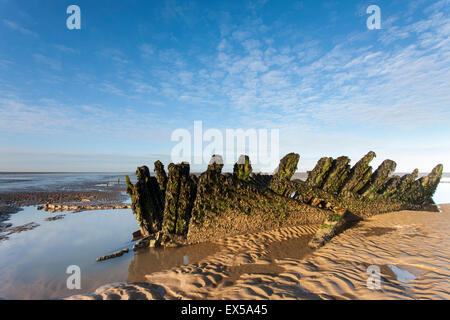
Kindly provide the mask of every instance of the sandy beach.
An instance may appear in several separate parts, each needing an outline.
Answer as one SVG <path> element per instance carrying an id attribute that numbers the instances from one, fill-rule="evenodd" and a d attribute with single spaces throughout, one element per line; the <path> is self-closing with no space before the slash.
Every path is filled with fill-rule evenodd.
<path id="1" fill-rule="evenodd" d="M 402 211 L 379 215 L 362 222 L 334 238 L 330 243 L 313 252 L 306 245 L 319 226 L 288 227 L 273 231 L 232 237 L 218 241 L 212 245 L 221 247 L 220 251 L 195 264 L 190 264 L 165 271 L 145 275 L 146 282 L 134 283 L 119 283 L 103 286 L 90 295 L 75 296 L 68 299 L 346 299 L 450 299 L 450 240 L 448 236 L 450 229 L 450 204 L 440 205 L 442 212 Z M 371 265 L 379 266 L 380 272 L 380 289 L 370 289 L 367 285 L 368 277 L 367 268 Z"/>
<path id="2" fill-rule="evenodd" d="M 90 186 L 67 185 L 60 191 L 31 190 L 27 192 L 0 192 L 0 228 L 2 239 L 0 249 L 0 299 L 106 299 L 343 299 L 448 299 L 450 289 L 448 277 L 449 247 L 448 230 L 450 204 L 441 206 L 443 212 L 403 211 L 376 215 L 366 219 L 334 238 L 322 248 L 314 251 L 308 245 L 319 229 L 324 227 L 313 219 L 315 212 L 305 205 L 293 207 L 293 213 L 307 218 L 309 222 L 301 220 L 286 220 L 282 225 L 278 219 L 273 219 L 276 223 L 265 228 L 242 228 L 235 233 L 191 245 L 175 247 L 143 248 L 133 252 L 137 240 L 132 236 L 138 227 L 135 215 L 123 199 L 127 198 L 120 185 L 108 185 L 100 180 L 94 180 Z M 67 265 L 78 265 L 82 271 L 80 289 L 72 290 L 67 287 Z M 448 203 L 448 177 L 444 177 L 435 195 L 436 202 Z M 371 290 L 367 285 L 369 267 L 379 269 L 379 289 Z M 125 254 L 99 263 L 97 259 L 124 250 Z M 21 201 L 36 201 L 35 206 L 28 206 Z M 250 227 L 255 216 L 247 217 Z M 230 218 L 234 225 L 242 220 Z M 54 176 L 55 181 L 61 180 L 60 176 Z"/>

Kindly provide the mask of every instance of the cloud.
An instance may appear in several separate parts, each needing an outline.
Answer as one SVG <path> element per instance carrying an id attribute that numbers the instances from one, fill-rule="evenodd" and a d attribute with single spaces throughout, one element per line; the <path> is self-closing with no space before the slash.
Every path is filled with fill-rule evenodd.
<path id="1" fill-rule="evenodd" d="M 252 33 L 249 31 L 241 30 L 237 30 L 233 32 L 232 36 L 232 40 L 236 40 L 241 41 L 241 42 L 250 37 L 251 37 Z"/>
<path id="2" fill-rule="evenodd" d="M 54 44 L 53 47 L 58 50 L 64 53 L 73 54 L 79 54 L 79 51 L 69 47 L 59 44 Z"/>
<path id="3" fill-rule="evenodd" d="M 41 54 L 33 54 L 33 57 L 37 63 L 43 65 L 47 66 L 56 71 L 60 71 L 62 70 L 61 63 L 57 60 L 53 58 L 48 57 Z"/>
<path id="4" fill-rule="evenodd" d="M 5 59 L 0 59 L 0 68 L 5 68 L 9 67 L 13 65 L 13 62 L 9 60 Z"/>
<path id="5" fill-rule="evenodd" d="M 3 19 L 3 24 L 7 27 L 12 30 L 17 31 L 23 34 L 24 35 L 34 37 L 34 38 L 38 38 L 39 36 L 38 34 L 28 29 L 21 26 L 16 23 L 6 19 Z"/>
<path id="6" fill-rule="evenodd" d="M 157 91 L 155 87 L 144 81 L 129 79 L 128 82 L 132 85 L 133 89 L 133 91 L 137 93 L 138 94 L 152 94 L 156 92 Z"/>
<path id="7" fill-rule="evenodd" d="M 44 152 L 40 150 L 12 150 L 9 148 L 0 148 L 0 152 L 3 156 L 0 159 L 0 171 L 19 172 L 65 172 L 69 171 L 74 172 L 119 172 L 129 174 L 133 174 L 135 167 L 147 164 L 152 171 L 153 169 L 152 165 L 157 159 L 166 164 L 170 162 L 170 157 L 164 154 L 141 152 L 134 152 L 131 154 L 122 151 L 100 152 L 67 151 L 55 150 L 49 150 Z M 29 159 L 33 159 L 32 163 Z"/>
<path id="8" fill-rule="evenodd" d="M 147 58 L 151 57 L 154 53 L 154 49 L 152 45 L 144 43 L 139 48 L 140 52 L 141 50 L 141 55 L 143 58 Z"/>
<path id="9" fill-rule="evenodd" d="M 91 136 L 96 137 L 118 137 L 138 141 L 164 138 L 169 141 L 170 135 L 168 129 L 164 127 L 167 121 L 154 113 L 146 111 L 138 111 L 122 107 L 121 113 L 99 105 L 88 105 L 70 106 L 51 99 L 42 99 L 37 103 L 28 103 L 13 97 L 0 97 L 0 131 L 4 134 L 28 133 L 34 136 L 49 135 Z"/>
<path id="10" fill-rule="evenodd" d="M 248 2 L 248 8 L 253 11 L 261 10 L 264 6 L 269 0 L 251 0 L 249 1 Z"/>
<path id="11" fill-rule="evenodd" d="M 98 87 L 100 91 L 110 94 L 120 96 L 126 96 L 125 92 L 124 91 L 113 84 L 108 82 L 103 82 Z"/>
<path id="12" fill-rule="evenodd" d="M 65 112 L 61 109 L 55 106 L 49 106 L 45 108 L 33 105 L 27 105 L 12 98 L 0 98 L 0 127 L 5 131 L 11 133 L 15 132 L 28 133 L 36 133 L 37 131 L 46 132 L 54 132 L 55 129 L 64 127 L 70 124 L 70 119 L 68 119 Z"/>
<path id="13" fill-rule="evenodd" d="M 131 62 L 125 57 L 125 55 L 120 49 L 114 48 L 105 48 L 96 53 L 99 55 L 99 56 L 110 59 L 119 65 L 127 65 Z"/>
<path id="14" fill-rule="evenodd" d="M 225 74 L 222 78 L 214 80 L 210 78 L 202 86 L 208 85 L 211 89 L 218 88 L 217 95 L 226 95 L 232 108 L 246 112 L 248 117 L 259 113 L 260 109 L 277 109 L 277 117 L 273 119 L 273 123 L 298 121 L 302 123 L 311 120 L 317 123 L 337 124 L 343 121 L 361 125 L 403 127 L 419 127 L 433 123 L 447 121 L 450 115 L 448 105 L 450 94 L 444 83 L 450 83 L 450 45 L 449 41 L 450 19 L 435 10 L 428 17 L 408 25 L 394 25 L 389 29 L 379 32 L 379 42 L 383 48 L 374 50 L 372 45 L 364 45 L 364 38 L 351 38 L 334 46 L 326 52 L 321 52 L 317 47 L 317 42 L 290 50 L 273 47 L 269 42 L 252 39 L 253 35 L 250 31 L 239 29 L 222 38 L 217 48 L 216 65 L 210 66 L 210 73 Z M 389 45 L 398 40 L 406 38 L 410 41 L 410 45 L 393 47 Z M 236 50 L 238 44 L 243 44 L 245 51 Z M 307 50 L 315 50 L 316 54 L 310 54 Z"/>
<path id="15" fill-rule="evenodd" d="M 166 0 L 162 1 L 160 9 L 158 11 L 162 18 L 166 20 L 172 21 L 173 20 L 182 21 L 188 25 L 188 26 L 192 26 L 196 20 L 196 14 L 198 11 L 198 9 L 193 1 Z"/>

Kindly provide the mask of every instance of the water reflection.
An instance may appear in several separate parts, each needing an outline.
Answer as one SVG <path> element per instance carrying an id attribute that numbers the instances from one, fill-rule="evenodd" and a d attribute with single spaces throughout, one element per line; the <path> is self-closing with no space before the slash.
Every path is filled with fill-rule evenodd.
<path id="1" fill-rule="evenodd" d="M 220 245 L 209 243 L 203 243 L 205 244 L 200 244 L 175 248 L 151 248 L 147 250 L 141 250 L 136 253 L 130 264 L 127 281 L 130 282 L 141 282 L 146 281 L 145 275 L 155 272 L 166 270 L 179 266 L 189 264 L 194 264 L 199 262 L 203 259 L 218 252 L 220 249 Z"/>
<path id="2" fill-rule="evenodd" d="M 8 240 L 0 242 L 0 297 L 10 299 L 42 299 L 62 297 L 75 294 L 91 292 L 101 285 L 113 281 L 125 281 L 127 267 L 130 259 L 125 256 L 117 259 L 113 262 L 98 263 L 94 260 L 99 256 L 132 246 L 130 233 L 136 230 L 136 221 L 130 210 L 109 210 L 75 213 L 67 213 L 63 220 L 51 221 L 44 220 L 51 217 L 51 213 L 38 211 L 33 207 L 26 207 L 23 211 L 11 216 L 10 223 L 16 226 L 31 222 L 38 222 L 40 226 L 30 231 L 10 235 Z M 81 280 L 82 290 L 67 290 L 66 285 L 66 280 L 68 276 L 65 272 L 69 265 L 78 265 L 81 269 Z"/>
<path id="3" fill-rule="evenodd" d="M 396 276 L 398 281 L 402 283 L 408 284 L 409 283 L 413 280 L 415 280 L 417 279 L 415 275 L 406 270 L 405 270 L 393 265 L 388 265 L 388 266 Z"/>
<path id="4" fill-rule="evenodd" d="M 450 203 L 450 181 L 448 181 L 448 178 L 446 179 L 443 178 L 440 184 L 439 184 L 433 197 L 434 201 L 438 204 L 445 204 Z"/>
<path id="5" fill-rule="evenodd" d="M 104 210 L 74 213 L 67 213 L 62 220 L 44 221 L 55 214 L 37 210 L 33 207 L 27 207 L 22 211 L 11 216 L 10 222 L 16 227 L 33 221 L 41 225 L 32 230 L 10 235 L 8 240 L 0 242 L 0 298 L 9 299 L 51 299 L 92 292 L 104 284 L 125 281 L 145 281 L 145 275 L 154 272 L 161 271 L 189 263 L 196 263 L 206 256 L 216 253 L 220 248 L 216 245 L 204 244 L 187 247 L 143 250 L 135 254 L 132 250 L 121 257 L 97 263 L 95 258 L 126 248 L 132 248 L 131 234 L 138 228 L 135 218 L 130 210 Z M 81 290 L 70 290 L 66 288 L 67 277 L 66 270 L 69 265 L 78 265 L 81 269 Z"/>

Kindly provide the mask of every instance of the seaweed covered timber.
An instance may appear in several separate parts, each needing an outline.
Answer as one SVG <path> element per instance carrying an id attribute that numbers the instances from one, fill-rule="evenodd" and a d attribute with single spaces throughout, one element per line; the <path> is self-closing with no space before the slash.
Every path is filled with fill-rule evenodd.
<path id="1" fill-rule="evenodd" d="M 320 247 L 334 236 L 359 221 L 376 214 L 407 209 L 412 210 L 419 210 L 434 204 L 432 197 L 442 176 L 443 166 L 438 164 L 430 174 L 418 179 L 418 171 L 402 176 L 391 176 L 397 166 L 393 160 L 386 160 L 373 172 L 369 164 L 375 156 L 375 152 L 369 152 L 351 168 L 349 158 L 344 156 L 336 159 L 327 157 L 320 159 L 314 169 L 308 173 L 307 181 L 292 180 L 300 158 L 298 154 L 292 153 L 283 157 L 274 175 L 253 174 L 249 156 L 242 156 L 235 165 L 233 173 L 222 173 L 223 165 L 222 156 L 213 155 L 207 170 L 198 177 L 190 173 L 189 163 L 169 164 L 167 175 L 162 162 L 156 161 L 154 170 L 157 177 L 151 176 L 148 168 L 144 166 L 137 169 L 137 182 L 134 186 L 127 177 L 127 191 L 132 201 L 132 209 L 136 216 L 140 229 L 139 236 L 143 238 L 135 245 L 135 249 L 149 246 L 189 244 L 213 240 L 231 235 L 263 231 L 293 225 L 321 225 L 310 244 L 314 248 Z"/>

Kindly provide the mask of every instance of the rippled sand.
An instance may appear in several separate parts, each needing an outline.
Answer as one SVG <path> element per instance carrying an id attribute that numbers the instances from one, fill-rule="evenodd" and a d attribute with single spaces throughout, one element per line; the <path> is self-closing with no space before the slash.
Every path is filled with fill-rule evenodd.
<path id="1" fill-rule="evenodd" d="M 441 205 L 441 213 L 406 211 L 391 213 L 376 216 L 339 235 L 321 249 L 311 252 L 306 245 L 319 226 L 283 228 L 275 231 L 233 237 L 216 242 L 223 249 L 197 264 L 180 267 L 168 271 L 153 273 L 145 276 L 148 283 L 122 283 L 103 286 L 91 295 L 71 297 L 77 299 L 278 299 L 450 299 L 450 205 Z M 380 271 L 380 286 L 378 290 L 368 288 L 367 283 L 369 276 L 366 269 L 371 265 L 377 265 Z"/>

